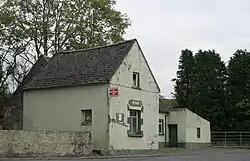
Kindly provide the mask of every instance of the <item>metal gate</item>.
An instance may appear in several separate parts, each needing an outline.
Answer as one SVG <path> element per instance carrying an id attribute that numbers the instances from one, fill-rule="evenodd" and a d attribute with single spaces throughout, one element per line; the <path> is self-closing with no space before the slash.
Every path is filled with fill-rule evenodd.
<path id="1" fill-rule="evenodd" d="M 211 132 L 211 140 L 212 146 L 218 146 L 235 147 L 250 147 L 250 131 L 222 131 L 218 131 L 216 132 Z"/>

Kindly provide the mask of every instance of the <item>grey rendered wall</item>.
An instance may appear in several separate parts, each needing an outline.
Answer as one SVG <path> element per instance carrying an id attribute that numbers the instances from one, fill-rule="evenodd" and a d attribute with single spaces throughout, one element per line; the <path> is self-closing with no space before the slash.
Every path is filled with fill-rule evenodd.
<path id="1" fill-rule="evenodd" d="M 23 89 L 24 85 L 29 83 L 32 79 L 40 70 L 46 63 L 47 62 L 45 58 L 42 56 L 40 56 L 38 60 L 33 66 L 27 75 L 24 79 L 22 83 L 18 86 L 16 90 L 13 94 L 4 105 L 2 112 L 4 112 L 3 119 L 3 128 L 7 130 L 22 130 L 23 128 Z M 0 121 L 1 123 L 1 119 Z"/>
<path id="2" fill-rule="evenodd" d="M 153 78 L 142 54 L 137 43 L 132 46 L 131 50 L 116 73 L 112 78 L 110 87 L 117 87 L 119 91 L 119 97 L 110 97 L 110 118 L 115 121 L 116 113 L 123 113 L 125 117 L 124 124 L 120 124 L 113 122 L 110 123 L 110 138 L 109 136 L 110 144 L 109 149 L 158 149 L 158 131 L 159 97 L 159 92 L 156 83 Z M 142 112 L 143 123 L 142 128 L 144 135 L 143 137 L 128 137 L 127 132 L 129 128 L 129 124 L 127 122 L 127 117 L 130 115 L 127 109 L 128 103 L 130 99 L 133 99 L 142 101 L 143 107 L 143 114 Z M 140 72 L 140 90 L 132 88 L 133 82 L 133 72 Z"/>
<path id="3" fill-rule="evenodd" d="M 165 138 L 166 140 L 167 144 L 169 139 L 168 136 L 168 132 L 169 134 L 168 130 L 169 132 L 168 127 L 168 115 L 167 117 L 165 113 L 159 113 L 159 119 L 163 119 L 164 121 L 164 133 L 165 131 L 164 135 L 159 135 L 159 141 L 158 139 L 159 143 L 159 148 L 164 148 L 165 146 Z M 165 121 L 165 116 L 167 118 Z M 165 136 L 165 135 L 167 135 L 166 139 Z M 166 127 L 165 125 L 166 122 Z M 159 132 L 159 129 L 158 130 Z"/>
<path id="4" fill-rule="evenodd" d="M 178 138 L 178 143 L 181 143 L 186 142 L 186 131 L 187 133 L 186 129 L 187 113 L 186 109 L 177 109 L 176 111 L 172 111 L 169 113 L 168 120 L 168 124 L 177 124 Z"/>
<path id="5" fill-rule="evenodd" d="M 169 138 L 169 133 L 168 124 L 177 124 L 177 132 L 178 142 L 178 146 L 182 147 L 186 145 L 183 144 L 186 142 L 186 132 L 187 134 L 186 128 L 187 114 L 187 110 L 185 109 L 177 109 L 169 112 L 168 116 L 166 118 L 166 132 L 164 136 L 163 134 L 162 136 L 159 136 L 158 142 L 159 140 L 159 145 L 161 145 L 161 149 L 165 142 L 165 136 L 166 135 L 167 135 L 166 140 L 168 146 Z M 160 113 L 158 117 L 165 120 L 165 115 L 164 113 Z"/>
<path id="6" fill-rule="evenodd" d="M 187 120 L 186 124 L 187 124 L 186 142 L 189 143 L 195 143 L 203 145 L 206 144 L 210 144 L 211 142 L 211 141 L 210 122 L 206 120 L 194 113 L 189 110 L 187 110 Z M 197 128 L 199 127 L 201 131 L 200 135 L 201 134 L 200 138 L 197 138 Z"/>
<path id="7" fill-rule="evenodd" d="M 93 147 L 96 149 L 104 149 L 108 148 L 108 115 L 107 92 L 107 85 L 96 85 L 92 86 L 82 86 L 66 88 L 57 88 L 42 90 L 24 91 L 24 130 L 33 131 L 42 129 L 43 130 L 73 131 L 92 131 L 93 135 Z M 92 126 L 81 126 L 82 116 L 81 109 L 92 109 Z"/>
<path id="8" fill-rule="evenodd" d="M 170 124 L 177 124 L 178 128 L 178 143 L 179 147 L 198 147 L 207 146 L 211 144 L 210 122 L 206 120 L 189 110 L 184 108 L 181 109 L 179 108 L 171 110 L 167 119 L 167 123 Z M 167 127 L 167 131 L 164 136 L 159 136 L 159 141 L 160 145 L 164 145 L 165 140 L 165 135 L 168 135 L 166 141 L 168 145 L 169 138 L 168 134 L 169 135 L 168 129 Z M 201 130 L 201 137 L 197 139 L 197 128 L 198 126 Z M 165 114 L 161 113 L 160 112 L 159 117 L 160 118 L 164 119 Z"/>
<path id="9" fill-rule="evenodd" d="M 45 131 L 30 132 L 24 131 L 15 131 L 7 130 L 5 131 L 0 131 L 0 156 L 4 157 L 6 156 L 10 157 L 19 156 L 26 156 L 24 157 L 32 156 L 36 157 L 41 156 L 66 156 L 71 155 L 69 156 L 87 155 L 91 154 L 92 150 L 92 143 L 91 132 L 67 132 Z"/>

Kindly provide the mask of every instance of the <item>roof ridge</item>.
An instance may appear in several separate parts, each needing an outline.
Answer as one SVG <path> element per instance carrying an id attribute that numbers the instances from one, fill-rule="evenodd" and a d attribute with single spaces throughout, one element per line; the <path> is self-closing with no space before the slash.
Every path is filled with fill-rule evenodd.
<path id="1" fill-rule="evenodd" d="M 65 50 L 57 51 L 56 54 L 62 54 L 67 53 L 80 52 L 93 50 L 98 49 L 109 47 L 111 47 L 117 45 L 126 43 L 132 41 L 136 41 L 137 39 L 135 38 L 133 39 L 131 39 L 119 42 L 106 45 L 93 47 L 88 48 L 84 49 L 74 50 Z"/>
<path id="2" fill-rule="evenodd" d="M 134 43 L 138 41 L 135 39 L 132 39 L 104 46 L 101 46 L 89 49 L 68 51 L 61 51 L 61 53 L 55 53 L 49 60 L 47 64 L 39 73 L 23 90 L 40 89 L 51 88 L 55 87 L 72 86 L 83 85 L 91 83 L 95 84 L 100 83 L 108 83 L 123 61 L 130 51 Z M 91 52 L 92 56 L 88 56 L 88 52 Z M 108 52 L 111 54 L 99 54 L 101 53 L 105 53 Z M 68 75 L 63 78 L 59 77 L 64 75 Z M 80 53 L 82 56 L 78 57 Z M 107 62 L 103 63 L 103 60 Z M 71 73 L 77 73 L 72 75 Z M 62 55 L 66 55 L 62 57 Z"/>

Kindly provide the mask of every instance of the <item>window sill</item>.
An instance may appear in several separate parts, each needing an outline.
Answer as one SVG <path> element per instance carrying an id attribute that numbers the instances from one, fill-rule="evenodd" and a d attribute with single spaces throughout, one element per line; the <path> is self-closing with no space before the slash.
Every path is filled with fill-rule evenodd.
<path id="1" fill-rule="evenodd" d="M 160 136 L 164 136 L 166 134 L 162 133 L 160 134 L 158 135 Z"/>
<path id="2" fill-rule="evenodd" d="M 92 123 L 84 121 L 81 123 L 81 126 L 92 126 Z"/>
<path id="3" fill-rule="evenodd" d="M 91 127 L 93 125 L 81 125 L 81 127 Z"/>
<path id="4" fill-rule="evenodd" d="M 132 86 L 133 89 L 141 90 L 141 88 L 140 87 Z"/>
<path id="5" fill-rule="evenodd" d="M 136 132 L 132 132 L 128 130 L 127 133 L 129 138 L 130 137 L 141 137 L 145 136 L 143 135 L 143 131 L 138 132 L 134 133 Z"/>

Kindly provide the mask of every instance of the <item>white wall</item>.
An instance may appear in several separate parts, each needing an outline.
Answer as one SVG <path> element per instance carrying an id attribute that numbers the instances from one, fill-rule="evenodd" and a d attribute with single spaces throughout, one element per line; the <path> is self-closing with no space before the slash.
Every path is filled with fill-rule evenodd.
<path id="1" fill-rule="evenodd" d="M 132 48 L 128 55 L 110 82 L 112 87 L 118 87 L 119 91 L 119 97 L 110 97 L 110 115 L 111 119 L 115 118 L 117 112 L 124 113 L 126 126 L 115 123 L 110 123 L 110 134 L 109 138 L 110 142 L 110 148 L 117 149 L 158 149 L 158 128 L 159 92 L 156 83 L 153 78 L 151 74 L 143 56 L 139 48 L 137 43 L 135 43 Z M 128 112 L 127 107 L 129 99 L 137 99 L 142 101 L 144 109 L 142 115 L 144 120 L 142 128 L 144 135 L 142 138 L 136 137 L 128 137 L 127 132 L 129 128 L 127 122 Z M 141 90 L 131 88 L 133 83 L 133 72 L 140 72 L 140 84 Z"/>
<path id="2" fill-rule="evenodd" d="M 93 133 L 93 148 L 108 148 L 108 104 L 107 93 L 108 85 L 97 85 L 93 86 L 82 86 L 66 88 L 57 88 L 41 90 L 24 91 L 24 130 L 32 131 L 41 129 L 46 130 L 71 131 L 78 131 L 91 130 Z M 82 116 L 81 109 L 92 109 L 92 127 L 81 126 Z"/>
<path id="3" fill-rule="evenodd" d="M 169 139 L 168 136 L 168 115 L 166 118 L 167 118 L 166 121 L 166 126 L 165 125 L 165 115 L 167 114 L 163 113 L 159 113 L 159 119 L 163 119 L 164 121 L 164 126 L 165 135 L 160 135 L 159 136 L 159 142 L 165 142 L 165 136 L 167 134 L 166 141 L 167 143 Z M 157 127 L 159 128 L 159 126 Z M 166 128 L 165 130 L 165 126 Z M 159 131 L 159 129 L 157 130 Z"/>
<path id="4" fill-rule="evenodd" d="M 206 120 L 194 113 L 189 110 L 187 110 L 187 127 L 186 138 L 187 142 L 204 143 L 210 143 L 211 141 L 210 123 L 210 122 Z M 197 128 L 199 127 L 201 131 L 200 135 L 202 136 L 199 138 L 197 138 Z"/>
<path id="5" fill-rule="evenodd" d="M 169 114 L 168 119 L 168 124 L 177 124 L 178 141 L 179 142 L 185 142 L 186 140 L 186 122 L 187 118 L 186 111 L 185 109 L 179 109 L 175 111 L 171 111 Z"/>
<path id="6" fill-rule="evenodd" d="M 177 127 L 178 133 L 178 142 L 181 143 L 185 143 L 183 142 L 190 143 L 210 143 L 211 141 L 210 122 L 204 119 L 191 111 L 187 109 L 178 109 L 170 111 L 169 115 L 167 118 L 167 123 L 170 124 L 177 124 L 178 128 Z M 197 128 L 198 126 L 201 130 L 201 138 L 197 138 Z M 165 142 L 165 136 L 160 136 L 159 138 L 159 142 Z M 158 117 L 163 119 L 165 115 L 164 113 L 160 113 Z M 169 137 L 168 126 L 167 127 L 167 134 L 166 132 L 167 138 L 167 142 L 169 141 Z"/>

